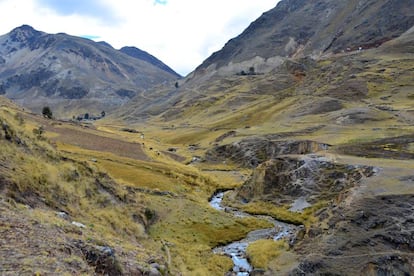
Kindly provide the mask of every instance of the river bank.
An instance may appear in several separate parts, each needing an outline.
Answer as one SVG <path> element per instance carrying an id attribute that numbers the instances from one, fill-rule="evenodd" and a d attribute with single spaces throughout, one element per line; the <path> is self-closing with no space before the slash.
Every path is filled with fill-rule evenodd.
<path id="1" fill-rule="evenodd" d="M 227 192 L 219 191 L 210 198 L 210 205 L 217 210 L 224 212 L 231 213 L 235 216 L 242 217 L 254 217 L 266 220 L 272 223 L 274 227 L 265 229 L 261 229 L 250 232 L 244 239 L 233 242 L 227 245 L 214 248 L 213 251 L 216 254 L 222 254 L 230 257 L 234 264 L 231 275 L 243 276 L 247 276 L 256 269 L 250 264 L 246 251 L 249 244 L 262 239 L 269 239 L 278 240 L 286 238 L 290 240 L 295 238 L 296 234 L 300 227 L 292 224 L 281 222 L 269 216 L 256 215 L 252 215 L 234 208 L 227 207 L 222 204 L 223 198 Z"/>

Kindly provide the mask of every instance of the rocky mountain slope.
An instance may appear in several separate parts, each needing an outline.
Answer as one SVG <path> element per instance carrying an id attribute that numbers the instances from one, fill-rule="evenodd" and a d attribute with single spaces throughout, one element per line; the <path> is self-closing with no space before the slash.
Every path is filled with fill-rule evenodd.
<path id="1" fill-rule="evenodd" d="M 180 81 L 180 88 L 176 89 L 172 86 L 148 92 L 140 95 L 118 114 L 127 114 L 132 121 L 164 113 L 167 118 L 175 118 L 183 110 L 190 110 L 194 104 L 211 105 L 217 106 L 223 103 L 220 99 L 231 97 L 230 93 L 222 93 L 230 90 L 240 92 L 230 107 L 224 105 L 220 110 L 239 108 L 248 101 L 254 101 L 259 98 L 254 94 L 265 94 L 284 99 L 289 89 L 295 89 L 300 94 L 313 89 L 296 89 L 297 85 L 301 85 L 309 79 L 304 76 L 313 70 L 319 60 L 329 60 L 330 56 L 352 55 L 381 46 L 384 42 L 393 40 L 409 30 L 414 24 L 413 1 L 391 1 L 387 0 L 375 1 L 368 0 L 358 1 L 334 1 L 330 0 L 318 1 L 293 1 L 283 0 L 273 9 L 265 13 L 248 27 L 242 34 L 228 42 L 222 49 L 211 56 L 184 80 Z M 349 85 L 356 89 L 361 80 L 351 80 Z M 339 102 L 329 101 L 331 108 L 335 108 Z M 315 84 L 324 81 L 314 79 Z M 336 88 L 331 83 L 331 91 Z M 341 72 L 332 72 L 333 75 Z"/>
<path id="2" fill-rule="evenodd" d="M 132 51 L 140 54 L 131 57 L 130 52 L 125 50 L 117 51 L 107 44 L 97 43 L 90 40 L 71 36 L 62 33 L 58 34 L 48 34 L 35 30 L 31 26 L 24 25 L 13 30 L 9 33 L 0 37 L 0 93 L 12 99 L 18 103 L 35 111 L 39 112 L 43 106 L 49 105 L 56 116 L 73 118 L 72 116 L 86 113 L 98 115 L 103 111 L 108 112 L 126 103 L 131 98 L 149 88 L 167 82 L 176 80 L 180 76 L 163 63 L 147 53 L 136 49 Z"/>
<path id="3" fill-rule="evenodd" d="M 135 47 L 127 46 L 123 47 L 119 51 L 124 53 L 132 57 L 137 58 L 137 59 L 146 61 L 151 64 L 160 68 L 161 69 L 170 73 L 178 78 L 182 77 L 181 76 L 168 66 L 161 61 L 155 57 L 146 52 L 139 49 Z"/>
<path id="4" fill-rule="evenodd" d="M 248 72 L 251 66 L 258 73 L 268 72 L 287 58 L 310 56 L 317 57 L 333 53 L 349 52 L 360 49 L 366 49 L 377 47 L 383 43 L 399 36 L 414 25 L 413 1 L 363 0 L 336 1 L 328 0 L 321 1 L 317 0 L 308 1 L 304 0 L 280 1 L 275 8 L 265 13 L 248 27 L 242 34 L 231 40 L 219 51 L 215 53 L 201 64 L 195 71 L 195 75 L 216 73 L 227 75 L 243 71 Z"/>

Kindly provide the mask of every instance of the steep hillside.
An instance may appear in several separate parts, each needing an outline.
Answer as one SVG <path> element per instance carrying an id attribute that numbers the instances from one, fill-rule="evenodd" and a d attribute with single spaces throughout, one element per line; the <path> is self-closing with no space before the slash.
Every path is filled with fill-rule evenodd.
<path id="1" fill-rule="evenodd" d="M 273 9 L 265 13 L 248 27 L 242 34 L 231 40 L 219 51 L 215 53 L 196 69 L 195 76 L 211 74 L 229 75 L 243 71 L 248 72 L 251 67 L 258 73 L 268 72 L 287 58 L 309 56 L 319 57 L 327 54 L 353 51 L 359 49 L 366 49 L 376 47 L 387 41 L 397 37 L 414 25 L 414 13 L 412 9 L 414 1 L 410 0 L 404 1 L 380 0 L 353 0 L 343 1 L 325 0 L 321 1 L 317 0 L 306 1 L 302 0 L 283 0 Z"/>
<path id="2" fill-rule="evenodd" d="M 155 57 L 146 52 L 139 49 L 135 47 L 129 47 L 131 46 L 127 47 L 124 47 L 120 49 L 120 51 L 132 57 L 142 60 L 146 61 L 151 64 L 158 67 L 163 70 L 168 72 L 174 75 L 178 78 L 182 77 L 178 74 L 168 66 Z"/>
<path id="3" fill-rule="evenodd" d="M 57 117 L 71 117 L 83 114 L 98 115 L 103 111 L 108 112 L 126 103 L 131 98 L 149 88 L 179 78 L 177 74 L 159 60 L 155 63 L 154 57 L 143 51 L 140 56 L 132 57 L 101 43 L 96 43 L 90 40 L 62 34 L 48 34 L 34 30 L 31 26 L 24 25 L 0 37 L 0 93 L 22 105 L 38 112 L 45 106 L 49 105 Z"/>
<path id="4" fill-rule="evenodd" d="M 291 89 L 301 82 L 302 77 L 320 60 L 328 60 L 330 56 L 354 56 L 361 51 L 378 47 L 384 43 L 399 37 L 414 25 L 413 1 L 392 1 L 388 0 L 374 1 L 369 0 L 359 1 L 334 1 L 330 0 L 316 1 L 283 0 L 273 9 L 265 13 L 248 27 L 242 34 L 228 42 L 222 49 L 211 56 L 192 73 L 179 83 L 180 87 L 176 89 L 173 85 L 141 94 L 118 113 L 118 117 L 127 114 L 131 121 L 141 120 L 167 111 L 167 118 L 176 117 L 180 110 L 188 110 L 194 103 L 217 106 L 218 99 L 225 95 L 224 91 L 250 92 L 254 90 L 254 94 L 268 94 L 285 98 L 287 89 Z M 246 96 L 240 103 L 259 99 L 253 94 L 248 100 Z M 235 102 L 232 108 L 239 108 L 242 106 Z M 307 94 L 312 89 L 305 88 Z M 297 90 L 299 94 L 305 90 Z M 235 88 L 243 85 L 242 89 Z"/>
<path id="5" fill-rule="evenodd" d="M 145 216 L 146 204 L 134 193 L 128 193 L 105 173 L 99 171 L 89 163 L 73 159 L 56 150 L 47 140 L 45 127 L 0 96 L 0 144 L 1 148 L 0 159 L 0 233 L 1 239 L 0 260 L 0 271 L 2 275 L 31 274 L 99 273 L 115 275 L 122 271 L 140 276 L 149 269 L 149 265 L 142 261 L 151 257 L 162 258 L 162 253 L 156 249 L 140 250 L 140 260 L 134 259 L 135 255 L 131 247 L 142 247 L 142 243 L 146 238 L 145 228 L 151 221 Z M 125 239 L 122 243 L 114 242 L 121 236 Z"/>

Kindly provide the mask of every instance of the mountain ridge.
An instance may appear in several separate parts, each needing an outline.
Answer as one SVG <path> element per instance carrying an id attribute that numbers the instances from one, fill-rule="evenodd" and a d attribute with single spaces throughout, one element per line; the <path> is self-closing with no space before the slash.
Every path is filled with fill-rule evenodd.
<path id="1" fill-rule="evenodd" d="M 414 0 L 399 2 L 387 0 L 376 1 L 370 0 L 357 1 L 353 0 L 339 2 L 330 0 L 317 1 L 289 0 L 279 1 L 275 8 L 265 13 L 250 25 L 242 34 L 232 39 L 219 51 L 213 54 L 184 79 L 179 81 L 180 88 L 175 89 L 167 87 L 150 92 L 143 96 L 137 97 L 123 108 L 118 114 L 127 113 L 132 120 L 129 122 L 138 121 L 153 116 L 159 116 L 163 113 L 172 118 L 177 117 L 181 110 L 185 110 L 199 101 L 210 101 L 210 88 L 224 80 L 229 83 L 238 82 L 249 77 L 254 79 L 265 78 L 273 79 L 272 74 L 282 76 L 276 81 L 277 85 L 266 84 L 266 90 L 271 89 L 270 93 L 276 96 L 279 91 L 300 84 L 300 80 L 304 78 L 307 70 L 312 68 L 317 61 L 327 59 L 332 56 L 350 55 L 359 54 L 363 51 L 380 47 L 387 41 L 393 41 L 414 26 L 414 12 L 408 8 L 414 4 Z M 390 18 L 402 18 L 395 23 L 383 14 L 389 11 Z M 369 23 L 360 25 L 362 20 Z"/>
<path id="2" fill-rule="evenodd" d="M 38 31 L 27 25 L 23 25 L 0 37 L 0 60 L 3 65 L 0 71 L 0 81 L 1 93 L 14 100 L 24 106 L 39 112 L 44 105 L 50 105 L 57 116 L 70 117 L 83 113 L 100 113 L 103 109 L 107 112 L 126 103 L 131 98 L 137 94 L 155 85 L 176 80 L 180 76 L 169 68 L 160 61 L 156 64 L 148 61 L 155 59 L 146 52 L 142 52 L 141 58 L 132 57 L 107 45 L 90 40 L 61 33 L 55 34 L 49 34 Z"/>
<path id="3" fill-rule="evenodd" d="M 168 66 L 158 59 L 152 55 L 145 51 L 139 49 L 139 48 L 132 46 L 123 46 L 119 51 L 124 53 L 132 57 L 146 61 L 170 73 L 176 75 L 179 79 L 181 76 Z"/>
<path id="4" fill-rule="evenodd" d="M 314 0 L 310 1 L 298 0 L 281 0 L 274 9 L 266 12 L 248 27 L 238 36 L 230 40 L 221 50 L 214 53 L 208 58 L 193 72 L 195 76 L 211 71 L 223 75 L 233 74 L 243 70 L 248 71 L 249 67 L 255 67 L 257 72 L 268 72 L 281 64 L 286 58 L 310 56 L 318 57 L 330 53 L 337 53 L 377 47 L 384 42 L 397 37 L 414 25 L 414 14 L 409 7 L 413 5 L 414 1 L 376 1 L 372 0 L 356 1 L 339 1 L 326 0 L 320 1 Z"/>

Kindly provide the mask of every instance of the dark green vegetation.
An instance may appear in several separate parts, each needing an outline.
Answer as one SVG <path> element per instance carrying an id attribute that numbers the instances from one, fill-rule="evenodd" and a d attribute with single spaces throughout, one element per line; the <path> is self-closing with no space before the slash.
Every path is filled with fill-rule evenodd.
<path id="1" fill-rule="evenodd" d="M 42 115 L 47 118 L 51 119 L 53 116 L 53 114 L 50 108 L 51 107 L 46 106 L 42 108 Z"/>

